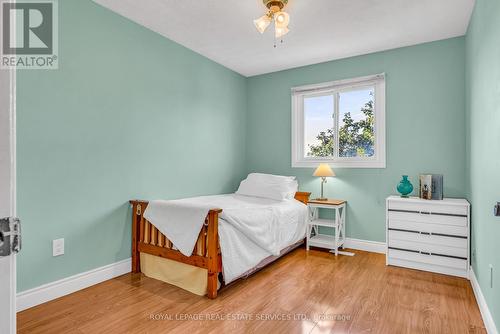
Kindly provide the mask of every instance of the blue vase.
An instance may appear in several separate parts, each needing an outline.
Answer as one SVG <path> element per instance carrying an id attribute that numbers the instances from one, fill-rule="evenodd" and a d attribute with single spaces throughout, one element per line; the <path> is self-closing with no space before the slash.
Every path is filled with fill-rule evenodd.
<path id="1" fill-rule="evenodd" d="M 401 177 L 403 177 L 399 184 L 397 186 L 397 190 L 401 195 L 401 197 L 406 198 L 410 197 L 408 195 L 413 192 L 413 186 L 409 180 L 408 179 L 408 175 L 404 175 Z"/>

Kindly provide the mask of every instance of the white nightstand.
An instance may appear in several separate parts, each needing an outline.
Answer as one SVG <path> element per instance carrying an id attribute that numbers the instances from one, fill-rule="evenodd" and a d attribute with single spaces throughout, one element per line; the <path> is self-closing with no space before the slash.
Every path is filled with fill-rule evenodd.
<path id="1" fill-rule="evenodd" d="M 329 199 L 325 201 L 311 200 L 307 203 L 310 209 L 310 219 L 307 230 L 306 248 L 308 251 L 311 246 L 330 249 L 337 257 L 338 254 L 351 256 L 355 254 L 353 253 L 338 250 L 345 244 L 345 234 L 346 200 L 341 200 Z M 319 209 L 327 209 L 335 211 L 335 217 L 332 219 L 323 219 L 319 218 Z M 334 229 L 334 235 L 321 234 L 318 227 L 329 227 Z"/>

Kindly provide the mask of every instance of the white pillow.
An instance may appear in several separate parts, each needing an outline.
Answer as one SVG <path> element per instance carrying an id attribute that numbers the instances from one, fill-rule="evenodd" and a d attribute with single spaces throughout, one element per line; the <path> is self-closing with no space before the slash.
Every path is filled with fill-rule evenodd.
<path id="1" fill-rule="evenodd" d="M 295 177 L 289 177 L 265 174 L 253 173 L 241 182 L 236 194 L 250 196 L 266 198 L 277 200 L 293 199 L 298 188 L 298 183 L 295 179 Z"/>
<path id="2" fill-rule="evenodd" d="M 282 185 L 275 183 L 266 184 L 264 183 L 257 183 L 246 179 L 241 182 L 236 194 L 241 195 L 257 197 L 272 199 L 280 201 L 287 198 L 287 189 Z"/>
<path id="3" fill-rule="evenodd" d="M 254 182 L 258 184 L 278 184 L 281 186 L 286 188 L 286 192 L 285 199 L 293 199 L 295 196 L 295 194 L 298 190 L 298 183 L 295 176 L 288 176 L 276 175 L 260 173 L 251 173 L 247 176 L 247 180 Z"/>
<path id="4" fill-rule="evenodd" d="M 268 174 L 260 173 L 250 173 L 247 177 L 248 180 L 264 182 L 279 182 L 277 183 L 286 182 L 290 182 L 296 180 L 296 176 L 285 176 Z"/>
<path id="5" fill-rule="evenodd" d="M 286 197 L 287 199 L 291 199 L 295 198 L 295 195 L 298 190 L 298 183 L 295 179 L 287 184 L 288 188 L 288 192 Z"/>

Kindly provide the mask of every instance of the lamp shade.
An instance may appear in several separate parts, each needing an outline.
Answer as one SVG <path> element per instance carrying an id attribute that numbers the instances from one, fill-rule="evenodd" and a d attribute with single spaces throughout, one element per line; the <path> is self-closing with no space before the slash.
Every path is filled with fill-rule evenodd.
<path id="1" fill-rule="evenodd" d="M 282 27 L 276 27 L 275 30 L 275 37 L 278 38 L 279 38 L 285 35 L 289 32 L 289 29 L 286 27 L 280 28 Z"/>
<path id="2" fill-rule="evenodd" d="M 334 177 L 335 175 L 334 171 L 331 169 L 329 165 L 325 163 L 321 163 L 317 168 L 313 174 L 313 176 L 322 177 Z"/>
<path id="3" fill-rule="evenodd" d="M 289 14 L 285 12 L 280 11 L 280 12 L 274 14 L 275 24 L 277 28 L 287 28 L 289 24 Z"/>
<path id="4" fill-rule="evenodd" d="M 255 26 L 258 31 L 262 34 L 264 33 L 267 28 L 270 24 L 272 20 L 268 15 L 263 15 L 263 16 L 255 20 L 254 21 Z"/>

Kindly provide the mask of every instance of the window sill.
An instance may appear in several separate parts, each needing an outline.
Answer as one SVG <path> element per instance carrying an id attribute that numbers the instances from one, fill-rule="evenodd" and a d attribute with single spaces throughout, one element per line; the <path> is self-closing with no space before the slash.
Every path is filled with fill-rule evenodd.
<path id="1" fill-rule="evenodd" d="M 316 159 L 318 160 L 296 161 L 292 161 L 292 168 L 315 168 L 321 163 L 327 163 L 330 167 L 335 168 L 386 168 L 386 164 L 385 160 L 364 160 L 338 161 L 334 161 L 323 159 Z"/>

